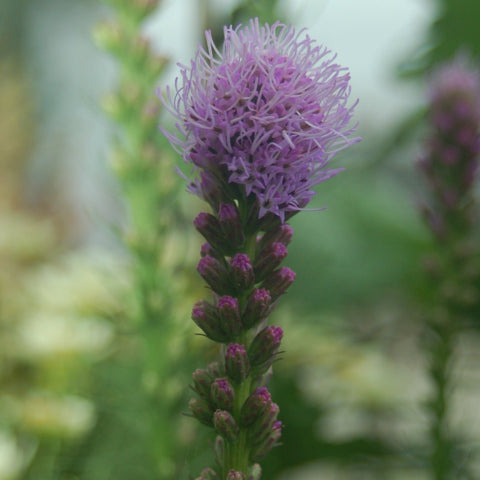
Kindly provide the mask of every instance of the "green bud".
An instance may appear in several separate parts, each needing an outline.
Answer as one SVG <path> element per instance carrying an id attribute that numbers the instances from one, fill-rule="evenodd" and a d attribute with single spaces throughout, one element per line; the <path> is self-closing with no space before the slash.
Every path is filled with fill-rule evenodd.
<path id="1" fill-rule="evenodd" d="M 228 472 L 226 480 L 245 480 L 246 478 L 244 474 L 241 472 L 233 469 Z"/>
<path id="2" fill-rule="evenodd" d="M 211 386 L 213 379 L 211 375 L 206 370 L 202 369 L 197 369 L 192 373 L 193 385 L 193 390 L 201 397 L 208 401 L 210 400 Z"/>
<path id="3" fill-rule="evenodd" d="M 228 377 L 234 382 L 238 384 L 244 381 L 248 376 L 250 372 L 250 366 L 248 357 L 245 346 L 233 343 L 227 346 L 225 356 L 225 369 Z"/>
<path id="4" fill-rule="evenodd" d="M 212 382 L 211 387 L 211 398 L 216 407 L 223 410 L 232 411 L 234 403 L 234 398 L 235 394 L 232 386 L 226 378 L 217 378 Z"/>
<path id="5" fill-rule="evenodd" d="M 262 469 L 258 463 L 255 463 L 250 469 L 248 475 L 247 480 L 261 480 Z"/>
<path id="6" fill-rule="evenodd" d="M 240 430 L 232 415 L 227 411 L 219 409 L 215 411 L 213 418 L 213 422 L 214 428 L 217 434 L 221 435 L 225 440 L 231 443 L 236 441 Z"/>
<path id="7" fill-rule="evenodd" d="M 214 411 L 207 401 L 201 398 L 192 398 L 189 403 L 189 408 L 192 413 L 194 417 L 202 423 L 208 426 L 213 426 L 213 415 Z"/>
<path id="8" fill-rule="evenodd" d="M 200 476 L 195 479 L 198 480 L 219 480 L 219 476 L 217 474 L 213 469 L 209 468 L 205 468 L 201 473 Z"/>

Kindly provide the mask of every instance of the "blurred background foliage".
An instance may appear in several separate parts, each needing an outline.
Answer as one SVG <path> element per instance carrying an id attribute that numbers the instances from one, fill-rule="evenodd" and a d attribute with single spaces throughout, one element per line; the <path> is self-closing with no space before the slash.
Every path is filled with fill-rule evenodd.
<path id="1" fill-rule="evenodd" d="M 156 20 L 175 23 L 181 11 L 165 0 L 143 21 L 132 21 L 122 0 L 106 5 L 93 0 L 1 0 L 0 13 L 0 480 L 106 480 L 191 479 L 209 462 L 211 437 L 180 413 L 187 408 L 189 372 L 217 355 L 197 339 L 189 314 L 192 303 L 203 293 L 194 268 L 200 241 L 190 222 L 202 206 L 184 193 L 184 185 L 170 173 L 178 159 L 154 127 L 159 111 L 154 106 L 149 126 L 138 126 L 143 106 L 155 100 L 155 85 L 168 83 L 168 73 L 155 69 L 171 48 Z M 473 54 L 480 52 L 480 2 L 473 0 L 433 0 L 428 2 L 429 20 L 416 48 L 397 60 L 397 75 L 414 86 L 417 97 L 389 123 L 382 122 L 381 104 L 364 110 L 359 122 L 363 143 L 335 161 L 348 170 L 322 186 L 313 207 L 330 206 L 325 212 L 298 214 L 291 223 L 296 233 L 287 262 L 297 273 L 297 280 L 273 320 L 285 327 L 285 352 L 271 387 L 285 425 L 284 446 L 274 450 L 264 462 L 265 479 L 426 479 L 424 437 L 427 424 L 421 402 L 429 388 L 419 341 L 423 295 L 422 259 L 432 248 L 432 241 L 415 208 L 423 188 L 414 167 L 424 133 L 424 73 L 463 47 Z M 220 40 L 223 26 L 257 16 L 263 21 L 281 20 L 296 23 L 316 2 L 303 0 L 293 15 L 284 2 L 255 0 L 220 3 L 204 0 L 194 6 L 202 14 L 182 21 L 196 26 L 184 40 L 192 51 L 206 27 Z M 468 439 L 475 479 L 480 473 L 478 453 L 479 426 L 476 417 L 478 398 L 478 334 L 472 331 L 461 340 L 457 364 L 456 424 Z M 98 50 L 100 26 L 106 25 L 107 38 L 118 39 L 116 26 L 129 25 L 123 48 Z M 141 278 L 152 286 L 153 296 L 147 297 L 154 312 L 146 316 L 141 300 Z M 375 2 L 365 2 L 364 21 L 376 16 Z M 130 109 L 123 117 L 115 114 L 119 99 Z M 320 16 L 333 2 L 323 2 L 311 10 Z M 129 59 L 155 63 L 147 76 L 145 63 L 129 64 Z M 341 2 L 344 16 L 349 16 L 349 2 Z M 171 72 L 177 59 L 170 58 Z"/>

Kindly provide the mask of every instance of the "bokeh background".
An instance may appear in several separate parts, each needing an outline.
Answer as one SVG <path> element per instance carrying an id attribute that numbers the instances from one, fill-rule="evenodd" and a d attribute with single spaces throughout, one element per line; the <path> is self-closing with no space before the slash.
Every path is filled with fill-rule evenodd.
<path id="1" fill-rule="evenodd" d="M 146 187 L 123 162 L 122 147 L 140 122 L 132 112 L 126 120 L 116 113 L 113 93 L 125 87 L 121 60 L 130 54 L 103 48 L 114 31 L 101 28 L 120 18 L 122 0 L 102 3 L 94 0 L 0 0 L 0 480 L 140 480 L 193 478 L 209 461 L 211 435 L 180 414 L 187 409 L 189 373 L 216 355 L 197 335 L 189 314 L 192 303 L 204 293 L 195 266 L 200 240 L 190 223 L 203 205 L 186 193 L 182 181 L 171 173 L 179 159 L 154 127 L 155 150 L 148 166 L 158 177 Z M 178 70 L 175 62 L 188 62 L 207 27 L 220 39 L 222 26 L 257 16 L 266 21 L 278 19 L 309 29 L 310 35 L 338 53 L 338 61 L 351 69 L 352 100 L 360 98 L 356 112 L 362 143 L 335 158 L 335 166 L 346 166 L 346 171 L 319 187 L 313 205 L 327 210 L 297 215 L 292 222 L 295 233 L 288 260 L 298 278 L 272 319 L 286 330 L 284 352 L 271 385 L 285 425 L 283 446 L 274 450 L 264 462 L 264 478 L 275 480 L 355 479 L 426 480 L 425 447 L 426 418 L 422 403 L 430 390 L 421 345 L 422 259 L 433 243 L 417 209 L 425 187 L 415 167 L 425 134 L 426 72 L 462 47 L 474 55 L 480 52 L 480 3 L 476 0 L 294 0 L 277 1 L 163 0 L 137 30 L 148 42 L 157 62 L 169 61 L 154 80 L 157 86 L 171 85 Z M 480 434 L 478 333 L 462 336 L 457 362 L 454 426 L 466 438 L 474 479 L 480 475 L 478 452 Z M 142 320 L 137 279 L 144 276 L 155 285 L 154 314 Z M 160 242 L 152 272 L 142 267 L 142 242 L 159 222 L 153 242 Z M 130 78 L 142 78 L 143 65 L 130 65 Z M 166 113 L 154 110 L 154 123 L 171 121 Z M 156 102 L 154 89 L 142 85 L 142 93 Z M 152 193 L 145 197 L 137 193 L 150 188 Z"/>

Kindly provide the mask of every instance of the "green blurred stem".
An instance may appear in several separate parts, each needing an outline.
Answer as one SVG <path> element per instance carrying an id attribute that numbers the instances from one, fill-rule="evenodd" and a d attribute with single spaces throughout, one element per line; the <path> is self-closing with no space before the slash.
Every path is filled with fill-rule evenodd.
<path id="1" fill-rule="evenodd" d="M 139 393 L 147 396 L 152 420 L 147 440 L 152 452 L 153 461 L 159 466 L 154 475 L 158 480 L 172 479 L 174 462 L 176 418 L 171 414 L 176 404 L 164 389 L 174 374 L 173 361 L 168 355 L 170 341 L 173 335 L 174 295 L 169 271 L 162 270 L 163 251 L 171 217 L 175 213 L 172 208 L 173 187 L 168 186 L 168 177 L 161 172 L 165 165 L 160 161 L 162 149 L 156 134 L 156 121 L 147 115 L 162 63 L 148 47 L 148 41 L 142 37 L 141 26 L 151 10 L 147 9 L 143 12 L 136 1 L 106 1 L 113 7 L 120 34 L 120 44 L 111 52 L 120 65 L 120 84 L 118 94 L 122 111 L 114 119 L 118 124 L 121 135 L 118 147 L 123 164 L 119 179 L 123 188 L 130 220 L 127 244 L 132 254 L 133 266 L 133 293 L 135 304 L 132 316 L 142 342 L 142 361 L 146 378 L 154 371 L 156 381 L 143 392 L 140 378 Z"/>
<path id="2" fill-rule="evenodd" d="M 455 323 L 451 321 L 430 325 L 432 337 L 430 341 L 430 367 L 429 372 L 433 389 L 432 398 L 428 405 L 431 414 L 430 423 L 430 438 L 431 442 L 430 465 L 433 480 L 454 480 L 454 463 L 453 446 L 449 426 L 449 415 L 451 383 L 451 365 L 453 360 L 454 342 L 455 333 L 449 324 Z"/>

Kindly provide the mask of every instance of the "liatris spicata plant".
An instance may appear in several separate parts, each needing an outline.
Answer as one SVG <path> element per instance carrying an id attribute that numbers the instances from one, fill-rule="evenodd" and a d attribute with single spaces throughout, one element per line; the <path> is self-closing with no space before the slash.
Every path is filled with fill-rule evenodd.
<path id="1" fill-rule="evenodd" d="M 113 19 L 98 26 L 94 33 L 95 41 L 118 61 L 119 70 L 119 88 L 104 101 L 105 109 L 115 122 L 118 134 L 112 163 L 124 196 L 128 215 L 124 238 L 130 254 L 132 273 L 132 297 L 127 299 L 127 315 L 140 340 L 141 348 L 139 388 L 133 395 L 143 398 L 149 409 L 149 429 L 145 428 L 152 461 L 157 469 L 155 473 L 157 479 L 169 479 L 175 476 L 175 452 L 179 441 L 176 409 L 178 396 L 181 391 L 178 387 L 188 356 L 178 340 L 180 333 L 177 322 L 184 292 L 179 282 L 171 282 L 172 271 L 179 272 L 179 261 L 166 260 L 166 251 L 175 233 L 173 228 L 181 214 L 178 201 L 180 181 L 173 171 L 173 156 L 164 148 L 167 142 L 158 135 L 157 125 L 161 107 L 155 94 L 155 87 L 168 62 L 166 58 L 156 54 L 142 31 L 145 21 L 160 5 L 160 0 L 103 0 L 113 8 Z"/>
<path id="2" fill-rule="evenodd" d="M 355 128 L 349 125 L 354 108 L 347 105 L 350 90 L 348 72 L 337 64 L 329 51 L 292 27 L 278 23 L 261 26 L 258 20 L 251 20 L 248 26 L 224 29 L 225 40 L 221 51 L 214 45 L 210 32 L 206 32 L 206 48 L 200 48 L 190 66 L 181 66 L 181 77 L 177 80 L 175 94 L 168 90 L 166 104 L 177 120 L 178 136 L 161 129 L 194 170 L 195 175 L 188 188 L 210 205 L 211 213 L 203 212 L 194 219 L 194 225 L 207 242 L 202 247 L 198 271 L 212 291 L 212 299 L 197 301 L 191 317 L 209 339 L 221 344 L 221 360 L 194 372 L 192 389 L 198 394 L 189 404 L 192 415 L 216 432 L 216 467 L 204 469 L 199 479 L 260 479 L 261 471 L 257 463 L 280 441 L 282 424 L 278 418 L 279 406 L 273 402 L 266 385 L 274 362 L 278 358 L 283 332 L 279 326 L 267 326 L 267 319 L 279 299 L 294 281 L 295 273 L 282 265 L 293 233 L 286 221 L 306 207 L 314 193 L 311 188 L 339 172 L 328 168 L 329 162 L 338 151 L 356 142 L 359 138 L 349 138 Z"/>
<path id="3" fill-rule="evenodd" d="M 427 263 L 432 276 L 431 299 L 431 310 L 426 319 L 427 330 L 426 341 L 430 362 L 429 371 L 433 389 L 432 396 L 427 404 L 430 415 L 430 467 L 434 480 L 443 480 L 460 478 L 458 468 L 465 468 L 465 462 L 460 457 L 450 422 L 450 399 L 454 387 L 451 374 L 457 336 L 467 324 L 466 321 L 474 303 L 478 301 L 479 251 L 472 238 L 473 214 L 473 186 L 479 163 L 480 143 L 480 72 L 469 66 L 465 58 L 459 57 L 441 67 L 431 77 L 429 117 L 431 130 L 425 153 L 419 162 L 419 167 L 425 175 L 429 186 L 429 206 L 423 208 L 424 217 L 436 241 L 436 250 L 433 258 Z"/>

